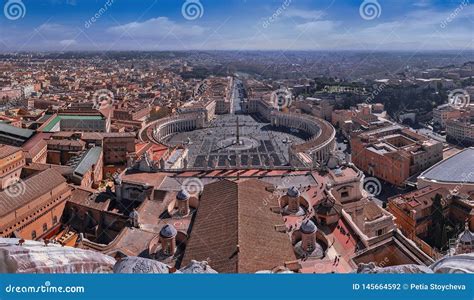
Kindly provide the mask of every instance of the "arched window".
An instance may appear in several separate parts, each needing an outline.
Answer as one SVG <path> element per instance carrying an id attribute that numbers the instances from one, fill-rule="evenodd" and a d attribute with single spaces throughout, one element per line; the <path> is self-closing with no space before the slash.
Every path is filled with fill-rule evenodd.
<path id="1" fill-rule="evenodd" d="M 31 234 L 31 236 L 33 240 L 37 238 L 36 237 L 37 235 L 35 230 L 33 230 Z"/>
<path id="2" fill-rule="evenodd" d="M 43 232 L 46 232 L 48 228 L 47 224 L 45 222 L 43 225 Z"/>

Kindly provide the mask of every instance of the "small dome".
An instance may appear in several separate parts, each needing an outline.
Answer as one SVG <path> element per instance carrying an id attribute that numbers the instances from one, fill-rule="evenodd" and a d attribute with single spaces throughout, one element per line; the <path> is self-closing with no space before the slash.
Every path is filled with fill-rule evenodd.
<path id="1" fill-rule="evenodd" d="M 317 228 L 315 224 L 310 220 L 306 220 L 301 224 L 300 229 L 301 232 L 309 234 L 310 233 L 315 233 L 317 230 Z"/>
<path id="2" fill-rule="evenodd" d="M 292 186 L 292 187 L 288 189 L 287 194 L 289 197 L 293 197 L 293 198 L 301 196 L 300 195 L 300 191 L 294 186 Z"/>
<path id="3" fill-rule="evenodd" d="M 176 197 L 176 199 L 182 201 L 187 200 L 191 197 L 190 196 L 189 192 L 184 189 L 180 190 L 182 191 L 179 191 Z"/>
<path id="4" fill-rule="evenodd" d="M 160 230 L 160 236 L 164 237 L 165 238 L 170 238 L 176 236 L 177 232 L 176 228 L 173 225 L 167 224 Z"/>

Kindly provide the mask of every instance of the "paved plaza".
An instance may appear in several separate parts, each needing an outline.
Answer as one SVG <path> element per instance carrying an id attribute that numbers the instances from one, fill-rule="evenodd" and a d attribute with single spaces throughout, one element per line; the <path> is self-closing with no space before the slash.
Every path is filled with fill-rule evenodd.
<path id="1" fill-rule="evenodd" d="M 268 123 L 261 122 L 258 118 L 248 115 L 219 115 L 205 128 L 188 132 L 183 132 L 172 135 L 166 142 L 170 145 L 176 145 L 183 144 L 189 149 L 188 160 L 189 167 L 203 167 L 207 164 L 210 169 L 216 159 L 218 167 L 233 166 L 237 165 L 237 155 L 240 155 L 240 165 L 252 167 L 268 166 L 273 162 L 273 166 L 284 166 L 288 164 L 288 147 L 293 143 L 300 143 L 309 137 L 304 132 L 296 131 L 291 131 L 281 128 L 274 128 Z M 239 120 L 239 138 L 243 143 L 239 145 L 235 144 L 237 128 L 237 116 Z"/>

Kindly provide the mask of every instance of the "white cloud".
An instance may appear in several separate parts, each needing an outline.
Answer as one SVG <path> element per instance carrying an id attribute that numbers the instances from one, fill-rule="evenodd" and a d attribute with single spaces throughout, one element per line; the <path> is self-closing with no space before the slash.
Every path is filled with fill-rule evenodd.
<path id="1" fill-rule="evenodd" d="M 324 11 L 316 10 L 306 10 L 294 8 L 289 8 L 284 12 L 284 16 L 298 18 L 309 20 L 319 20 L 326 15 Z"/>
<path id="2" fill-rule="evenodd" d="M 159 17 L 147 20 L 143 22 L 133 22 L 122 25 L 111 27 L 107 29 L 107 32 L 118 35 L 129 35 L 135 38 L 155 38 L 153 37 L 161 38 L 172 34 L 178 37 L 189 37 L 201 35 L 206 31 L 202 26 L 194 25 L 180 24 L 170 20 L 166 17 Z"/>
<path id="3" fill-rule="evenodd" d="M 413 6 L 419 7 L 423 8 L 428 7 L 431 5 L 431 0 L 418 0 L 413 3 Z"/>
<path id="4" fill-rule="evenodd" d="M 47 35 L 51 34 L 52 35 L 63 35 L 71 33 L 75 31 L 71 28 L 67 26 L 61 24 L 53 23 L 44 23 L 39 26 L 35 29 L 38 31 L 42 34 Z"/>
<path id="5" fill-rule="evenodd" d="M 78 44 L 76 40 L 71 39 L 67 39 L 65 40 L 61 40 L 59 43 L 60 45 L 64 47 L 68 47 L 73 45 L 77 45 Z"/>
<path id="6" fill-rule="evenodd" d="M 334 29 L 336 25 L 336 22 L 327 20 L 323 21 L 312 21 L 296 25 L 296 28 L 301 31 L 304 31 L 310 33 L 315 33 L 315 32 L 319 33 L 324 32 L 328 32 L 328 33 Z"/>

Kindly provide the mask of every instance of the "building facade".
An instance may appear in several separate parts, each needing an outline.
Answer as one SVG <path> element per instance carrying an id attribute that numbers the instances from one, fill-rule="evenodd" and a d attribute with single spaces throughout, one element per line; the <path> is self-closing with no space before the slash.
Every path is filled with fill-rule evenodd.
<path id="1" fill-rule="evenodd" d="M 21 149 L 13 146 L 5 145 L 0 144 L 0 190 L 2 190 L 9 186 L 9 185 L 19 181 L 22 167 L 25 165 L 25 158 L 23 153 Z"/>
<path id="2" fill-rule="evenodd" d="M 66 202 L 71 197 L 71 190 L 67 183 L 65 178 L 56 171 L 52 169 L 48 169 L 32 176 L 18 183 L 16 190 L 6 190 L 0 191 L 0 204 L 2 208 L 1 214 L 0 237 L 9 237 L 13 236 L 26 239 L 36 240 L 47 234 L 54 226 L 58 225 Z"/>
<path id="3" fill-rule="evenodd" d="M 412 176 L 425 170 L 436 163 L 442 160 L 443 144 L 432 139 L 429 139 L 410 130 L 397 125 L 393 125 L 379 129 L 373 130 L 352 136 L 351 140 L 352 154 L 352 160 L 356 166 L 371 176 L 375 176 L 385 181 L 398 186 L 404 185 L 405 180 Z"/>

